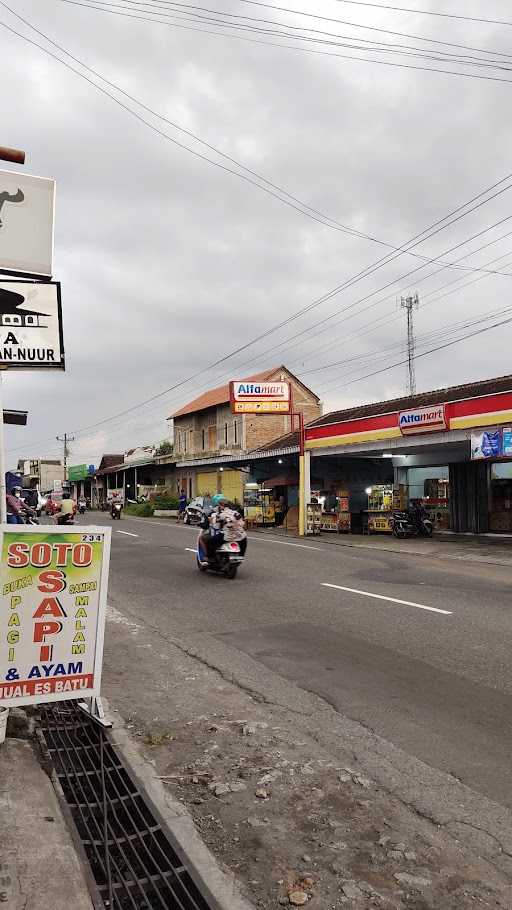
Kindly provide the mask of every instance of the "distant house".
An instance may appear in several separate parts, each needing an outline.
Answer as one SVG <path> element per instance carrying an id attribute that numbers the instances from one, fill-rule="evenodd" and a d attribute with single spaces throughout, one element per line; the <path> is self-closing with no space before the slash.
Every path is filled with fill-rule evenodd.
<path id="1" fill-rule="evenodd" d="M 49 314 L 39 312 L 28 309 L 18 309 L 25 301 L 23 295 L 0 288 L 0 326 L 11 328 L 14 327 L 36 327 L 45 326 L 40 321 L 40 317 L 48 317 Z"/>
<path id="2" fill-rule="evenodd" d="M 232 414 L 231 409 L 229 383 L 206 391 L 182 407 L 172 415 L 174 438 L 174 452 L 177 462 L 177 489 L 184 489 L 189 497 L 221 491 L 231 499 L 242 501 L 244 476 L 237 468 L 231 470 L 223 459 L 250 452 L 281 437 L 294 429 L 291 416 L 276 414 Z M 306 423 L 319 418 L 323 412 L 319 397 L 299 380 L 285 365 L 280 365 L 247 377 L 242 377 L 249 382 L 266 381 L 288 381 L 292 388 L 294 411 L 302 414 Z"/>

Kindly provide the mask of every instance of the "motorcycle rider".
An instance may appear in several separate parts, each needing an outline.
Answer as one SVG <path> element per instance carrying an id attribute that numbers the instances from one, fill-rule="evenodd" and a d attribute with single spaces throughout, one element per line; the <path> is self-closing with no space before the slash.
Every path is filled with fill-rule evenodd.
<path id="1" fill-rule="evenodd" d="M 57 518 L 57 525 L 64 525 L 72 523 L 74 514 L 74 504 L 70 492 L 65 490 L 62 494 L 62 500 Z"/>
<path id="2" fill-rule="evenodd" d="M 123 504 L 121 499 L 117 497 L 117 493 L 112 499 L 110 504 L 110 508 L 111 516 L 115 518 L 116 510 L 116 506 L 122 508 Z"/>
<path id="3" fill-rule="evenodd" d="M 232 541 L 238 543 L 242 557 L 244 557 L 247 549 L 247 536 L 245 528 L 245 524 L 243 516 L 234 503 L 225 502 L 223 505 L 219 518 L 223 528 L 223 537 L 226 542 Z"/>
<path id="4" fill-rule="evenodd" d="M 78 507 L 80 514 L 85 514 L 87 504 L 84 496 L 83 495 L 79 497 L 78 503 Z"/>
<path id="5" fill-rule="evenodd" d="M 211 500 L 211 511 L 204 511 L 204 519 L 205 525 L 199 540 L 202 549 L 208 559 L 213 558 L 215 551 L 223 542 L 223 536 L 219 521 L 222 504 L 226 499 L 223 494 L 215 494 Z"/>
<path id="6" fill-rule="evenodd" d="M 23 524 L 22 512 L 24 505 L 23 501 L 21 498 L 22 490 L 21 486 L 14 486 L 6 496 L 7 523 L 14 524 Z"/>
<path id="7" fill-rule="evenodd" d="M 242 515 L 228 501 L 224 494 L 215 494 L 212 498 L 213 509 L 208 518 L 209 524 L 208 528 L 204 530 L 200 537 L 201 546 L 208 559 L 212 559 L 217 549 L 225 542 L 233 541 L 239 544 L 241 555 L 245 555 L 247 544 L 247 539 Z"/>

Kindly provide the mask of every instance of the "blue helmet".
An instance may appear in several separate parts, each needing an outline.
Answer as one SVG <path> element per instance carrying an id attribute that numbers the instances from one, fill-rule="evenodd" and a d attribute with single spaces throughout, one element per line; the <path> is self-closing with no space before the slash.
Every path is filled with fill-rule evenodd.
<path id="1" fill-rule="evenodd" d="M 226 501 L 226 497 L 223 493 L 218 493 L 213 496 L 211 501 L 213 506 L 215 507 Z"/>

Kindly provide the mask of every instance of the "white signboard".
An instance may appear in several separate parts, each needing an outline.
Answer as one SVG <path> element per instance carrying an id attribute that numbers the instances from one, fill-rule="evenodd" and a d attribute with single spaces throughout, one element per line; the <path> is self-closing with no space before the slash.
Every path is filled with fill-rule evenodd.
<path id="1" fill-rule="evenodd" d="M 232 412 L 237 413 L 268 413 L 287 414 L 291 412 L 291 387 L 288 381 L 260 381 L 254 382 L 242 380 L 230 382 L 230 396 Z"/>
<path id="2" fill-rule="evenodd" d="M 99 696 L 100 692 L 111 532 L 110 528 L 82 526 L 79 530 L 10 525 L 2 525 L 0 555 L 0 705 L 11 706 Z"/>
<path id="3" fill-rule="evenodd" d="M 60 291 L 60 282 L 26 282 L 0 281 L 0 366 L 9 369 L 65 369 L 62 329 L 62 321 Z"/>
<path id="4" fill-rule="evenodd" d="M 29 277 L 52 277 L 54 219 L 55 180 L 38 177 L 12 171 L 0 171 L 0 272 Z"/>
<path id="5" fill-rule="evenodd" d="M 427 406 L 399 412 L 399 426 L 401 433 L 405 435 L 415 433 L 419 433 L 443 430 L 446 430 L 446 417 L 444 404 Z"/>

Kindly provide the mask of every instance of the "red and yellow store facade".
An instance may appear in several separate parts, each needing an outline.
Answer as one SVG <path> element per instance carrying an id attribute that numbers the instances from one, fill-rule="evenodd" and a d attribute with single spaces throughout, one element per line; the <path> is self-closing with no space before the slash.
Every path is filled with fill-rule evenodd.
<path id="1" fill-rule="evenodd" d="M 306 503 L 310 488 L 311 460 L 314 474 L 323 474 L 332 478 L 337 470 L 345 486 L 349 486 L 345 466 L 357 460 L 365 460 L 376 467 L 376 483 L 381 483 L 385 464 L 388 470 L 387 476 L 394 493 L 393 503 L 398 503 L 398 491 L 410 489 L 418 499 L 447 495 L 431 491 L 449 491 L 448 518 L 444 526 L 458 532 L 512 532 L 512 376 L 497 379 L 352 409 L 327 415 L 305 428 L 305 471 L 304 494 Z M 364 511 L 360 489 L 354 493 L 353 511 Z"/>

